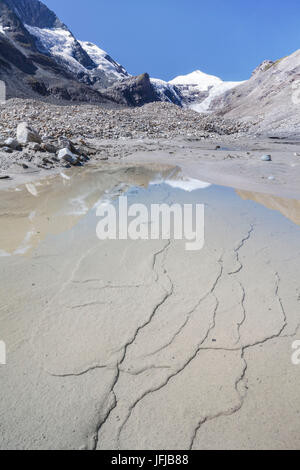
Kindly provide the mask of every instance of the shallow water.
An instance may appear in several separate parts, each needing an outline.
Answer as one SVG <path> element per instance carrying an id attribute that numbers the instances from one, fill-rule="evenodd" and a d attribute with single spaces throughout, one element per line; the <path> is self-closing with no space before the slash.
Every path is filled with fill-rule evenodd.
<path id="1" fill-rule="evenodd" d="M 0 257 L 28 254 L 49 236 L 65 233 L 88 221 L 92 230 L 96 224 L 96 209 L 99 202 L 109 200 L 115 203 L 120 195 L 128 195 L 132 203 L 136 203 L 145 201 L 158 203 L 165 200 L 167 196 L 177 203 L 204 203 L 217 198 L 230 202 L 234 197 L 235 205 L 261 213 L 265 210 L 266 217 L 276 220 L 281 226 L 286 222 L 280 215 L 300 226 L 300 201 L 264 194 L 215 186 L 199 180 L 185 177 L 181 174 L 178 168 L 165 168 L 161 171 L 141 167 L 131 168 L 113 169 L 107 171 L 92 169 L 85 170 L 80 173 L 72 172 L 62 173 L 58 176 L 42 180 L 34 184 L 22 185 L 14 190 L 2 191 L 0 202 L 1 227 L 0 232 Z M 244 202 L 248 200 L 257 203 L 252 205 Z M 270 211 L 276 211 L 271 217 Z"/>
<path id="2" fill-rule="evenodd" d="M 133 167 L 94 168 L 68 173 L 1 193 L 0 206 L 0 340 L 5 341 L 7 349 L 7 364 L 0 367 L 1 394 L 0 448 L 70 449 L 87 448 L 141 449 L 233 448 L 299 448 L 300 427 L 298 418 L 300 377 L 299 369 L 291 363 L 291 343 L 297 338 L 300 321 L 300 201 L 216 186 L 184 177 L 177 168 Z M 116 206 L 120 195 L 127 195 L 129 203 L 143 203 L 148 207 L 155 203 L 205 204 L 205 244 L 201 251 L 187 252 L 184 240 L 115 240 L 99 241 L 96 234 L 98 204 L 110 202 Z M 264 422 L 254 419 L 255 415 L 264 415 Z M 204 432 L 198 423 L 207 420 Z"/>

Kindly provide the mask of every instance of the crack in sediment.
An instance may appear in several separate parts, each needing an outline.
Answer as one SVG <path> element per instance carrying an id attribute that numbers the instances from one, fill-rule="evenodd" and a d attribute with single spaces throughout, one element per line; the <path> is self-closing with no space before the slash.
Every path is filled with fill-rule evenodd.
<path id="1" fill-rule="evenodd" d="M 236 274 L 240 272 L 243 268 L 243 264 L 241 263 L 239 253 L 241 249 L 242 249 L 246 242 L 250 240 L 251 236 L 254 231 L 255 225 L 251 223 L 250 228 L 246 236 L 242 239 L 237 247 L 237 248 L 234 249 L 234 251 L 236 258 L 237 263 L 239 264 L 239 268 L 237 270 L 227 273 L 230 275 Z"/>
<path id="2" fill-rule="evenodd" d="M 167 273 L 165 273 L 171 283 L 171 288 L 169 292 L 165 291 L 165 294 L 162 300 L 157 305 L 153 310 L 148 320 L 142 325 L 137 328 L 131 340 L 124 346 L 123 355 L 121 359 L 117 365 L 117 372 L 115 380 L 111 388 L 111 392 L 114 398 L 114 404 L 110 408 L 107 413 L 104 419 L 99 424 L 97 428 L 97 433 L 94 442 L 93 450 L 96 450 L 99 440 L 99 434 L 101 429 L 109 418 L 113 410 L 117 407 L 118 403 L 117 397 L 114 391 L 119 379 L 121 372 L 121 366 L 124 362 L 126 358 L 128 348 L 134 343 L 140 331 L 150 324 L 159 309 L 167 300 L 173 293 L 173 285 Z M 168 240 L 167 244 L 158 252 L 154 254 L 153 259 L 153 263 L 152 268 L 156 275 L 156 283 L 159 279 L 159 275 L 155 269 L 157 259 L 159 255 L 165 253 L 171 244 L 171 240 Z"/>
<path id="3" fill-rule="evenodd" d="M 245 352 L 243 347 L 241 353 L 241 358 L 244 362 L 244 366 L 241 374 L 235 382 L 234 387 L 237 394 L 239 398 L 239 403 L 234 407 L 227 411 L 220 412 L 214 415 L 203 418 L 197 425 L 194 431 L 192 436 L 190 445 L 188 450 L 193 450 L 196 438 L 199 431 L 204 424 L 219 418 L 222 417 L 229 417 L 239 412 L 243 406 L 247 395 L 247 387 L 245 384 L 245 393 L 243 394 L 240 392 L 239 387 L 243 382 L 246 376 L 247 368 L 248 370 L 248 365 L 245 359 L 244 354 Z"/>
<path id="4" fill-rule="evenodd" d="M 197 356 L 201 349 L 202 344 L 207 340 L 211 332 L 215 328 L 216 322 L 216 317 L 219 306 L 219 300 L 213 292 L 212 294 L 215 298 L 216 304 L 213 312 L 213 316 L 211 324 L 206 333 L 200 344 L 198 344 L 197 348 L 189 359 L 185 362 L 183 366 L 174 373 L 169 376 L 161 385 L 153 389 L 147 391 L 137 400 L 133 404 L 129 409 L 129 411 L 118 432 L 117 441 L 119 442 L 121 434 L 123 430 L 131 416 L 136 406 L 148 395 L 159 391 L 165 387 L 172 379 L 178 375 L 191 364 L 191 363 Z M 214 290 L 217 284 L 217 283 L 215 283 Z"/>
<path id="5" fill-rule="evenodd" d="M 191 310 L 187 313 L 187 317 L 183 323 L 180 327 L 172 337 L 168 343 L 164 345 L 160 348 L 152 352 L 148 356 L 152 356 L 164 350 L 170 346 L 180 334 L 184 329 L 189 322 L 193 314 L 201 304 L 202 303 L 209 297 L 209 295 L 213 294 L 223 274 L 224 269 L 223 267 L 223 263 L 222 256 L 217 262 L 219 263 L 220 267 L 220 271 L 210 290 L 201 298 L 193 308 L 194 309 Z"/>
<path id="6" fill-rule="evenodd" d="M 245 359 L 245 352 L 246 350 L 266 343 L 273 339 L 281 337 L 282 332 L 283 332 L 287 325 L 287 319 L 285 311 L 281 297 L 279 295 L 280 281 L 280 277 L 277 271 L 275 274 L 277 280 L 275 290 L 275 294 L 278 299 L 281 309 L 283 317 L 283 323 L 278 333 L 262 340 L 235 350 L 241 350 L 241 358 L 244 362 L 245 365 L 242 373 L 239 379 L 235 383 L 235 388 L 240 400 L 239 404 L 235 407 L 227 412 L 226 411 L 209 417 L 207 417 L 200 421 L 194 431 L 189 449 L 189 450 L 193 450 L 194 444 L 198 433 L 202 426 L 206 423 L 220 417 L 228 417 L 239 412 L 243 406 L 245 400 L 247 395 L 247 387 L 245 384 L 245 392 L 243 396 L 239 389 L 239 385 L 244 381 L 248 367 L 247 361 Z M 245 296 L 245 290 L 240 282 L 243 292 L 242 304 L 244 312 L 244 317 L 243 321 L 239 325 L 239 339 L 240 337 L 240 327 L 244 322 L 246 318 L 246 311 L 244 306 Z M 210 350 L 235 351 L 234 349 L 226 348 L 206 348 Z"/>
<path id="7" fill-rule="evenodd" d="M 246 316 L 246 311 L 245 304 L 246 294 L 245 289 L 241 282 L 239 282 L 242 292 L 242 298 L 240 303 L 241 305 L 243 314 L 242 319 L 241 321 L 237 323 L 237 328 L 238 338 L 236 342 L 237 343 L 239 343 L 241 339 L 241 329 L 245 322 L 247 317 Z"/>
<path id="8" fill-rule="evenodd" d="M 280 334 L 283 332 L 287 325 L 287 317 L 283 304 L 282 300 L 279 294 L 280 284 L 281 280 L 278 272 L 275 273 L 275 274 L 277 281 L 275 293 L 278 300 L 279 304 L 281 308 L 283 319 L 283 326 L 281 330 Z"/>

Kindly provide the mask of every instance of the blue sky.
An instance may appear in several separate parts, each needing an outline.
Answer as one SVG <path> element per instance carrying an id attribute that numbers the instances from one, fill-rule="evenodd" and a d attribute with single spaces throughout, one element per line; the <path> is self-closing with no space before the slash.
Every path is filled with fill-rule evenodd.
<path id="1" fill-rule="evenodd" d="M 300 48 L 300 0 L 294 0 L 73 0 L 43 0 L 66 23 L 77 38 L 96 43 L 133 74 L 147 72 L 153 77 L 169 80 L 178 75 L 189 73 L 197 69 L 219 76 L 225 80 L 240 80 L 247 79 L 255 67 L 265 59 L 277 59 L 287 55 Z"/>

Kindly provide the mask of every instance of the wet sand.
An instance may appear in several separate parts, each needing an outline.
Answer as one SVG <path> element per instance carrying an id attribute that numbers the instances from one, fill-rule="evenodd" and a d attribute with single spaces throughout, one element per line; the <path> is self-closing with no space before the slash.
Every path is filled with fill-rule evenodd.
<path id="1" fill-rule="evenodd" d="M 0 338 L 7 344 L 7 366 L 0 366 L 1 399 L 0 406 L 0 449 L 263 449 L 298 449 L 300 445 L 299 403 L 300 367 L 292 364 L 292 342 L 300 339 L 299 286 L 300 270 L 300 199 L 287 199 L 280 196 L 208 185 L 191 192 L 177 188 L 192 183 L 176 169 L 165 167 L 117 167 L 108 165 L 96 170 L 91 167 L 35 182 L 30 186 L 23 184 L 1 193 L 0 266 Z M 184 241 L 99 241 L 96 236 L 95 206 L 101 199 L 116 201 L 120 194 L 127 194 L 130 202 L 157 203 L 205 203 L 205 247 L 199 252 L 186 252 Z"/>

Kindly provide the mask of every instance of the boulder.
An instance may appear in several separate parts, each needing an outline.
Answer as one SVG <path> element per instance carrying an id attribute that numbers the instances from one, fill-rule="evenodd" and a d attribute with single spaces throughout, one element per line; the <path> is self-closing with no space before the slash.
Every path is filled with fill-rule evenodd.
<path id="1" fill-rule="evenodd" d="M 31 142 L 38 143 L 39 145 L 42 141 L 41 138 L 38 133 L 34 129 L 29 126 L 27 122 L 23 122 L 18 125 L 17 130 L 17 139 L 19 144 L 27 144 Z"/>
<path id="2" fill-rule="evenodd" d="M 7 153 L 13 153 L 13 152 L 12 148 L 8 147 L 9 146 L 4 146 L 3 148 L 2 146 L 2 151 L 6 152 Z"/>
<path id="3" fill-rule="evenodd" d="M 145 73 L 136 77 L 131 77 L 125 80 L 118 81 L 112 85 L 112 86 L 105 90 L 105 96 L 110 99 L 120 104 L 128 106 L 141 106 L 145 104 L 161 100 L 151 82 L 148 74 Z"/>
<path id="4" fill-rule="evenodd" d="M 75 146 L 75 144 L 70 140 L 64 137 L 61 137 L 59 140 L 59 145 L 63 147 L 61 148 L 66 148 L 70 150 L 73 154 L 77 154 L 78 155 L 79 153 Z"/>
<path id="5" fill-rule="evenodd" d="M 66 162 L 73 164 L 71 165 L 76 165 L 78 162 L 78 156 L 77 156 L 71 152 L 68 148 L 65 148 L 59 151 L 57 156 L 59 161 L 63 160 L 68 161 Z"/>
<path id="6" fill-rule="evenodd" d="M 41 150 L 42 150 L 49 153 L 55 153 L 57 152 L 57 148 L 53 145 L 49 143 L 43 143 L 41 146 Z"/>
<path id="7" fill-rule="evenodd" d="M 10 148 L 14 150 L 19 150 L 21 148 L 19 143 L 16 139 L 10 138 L 9 138 L 5 140 L 4 144 L 5 146 Z"/>

